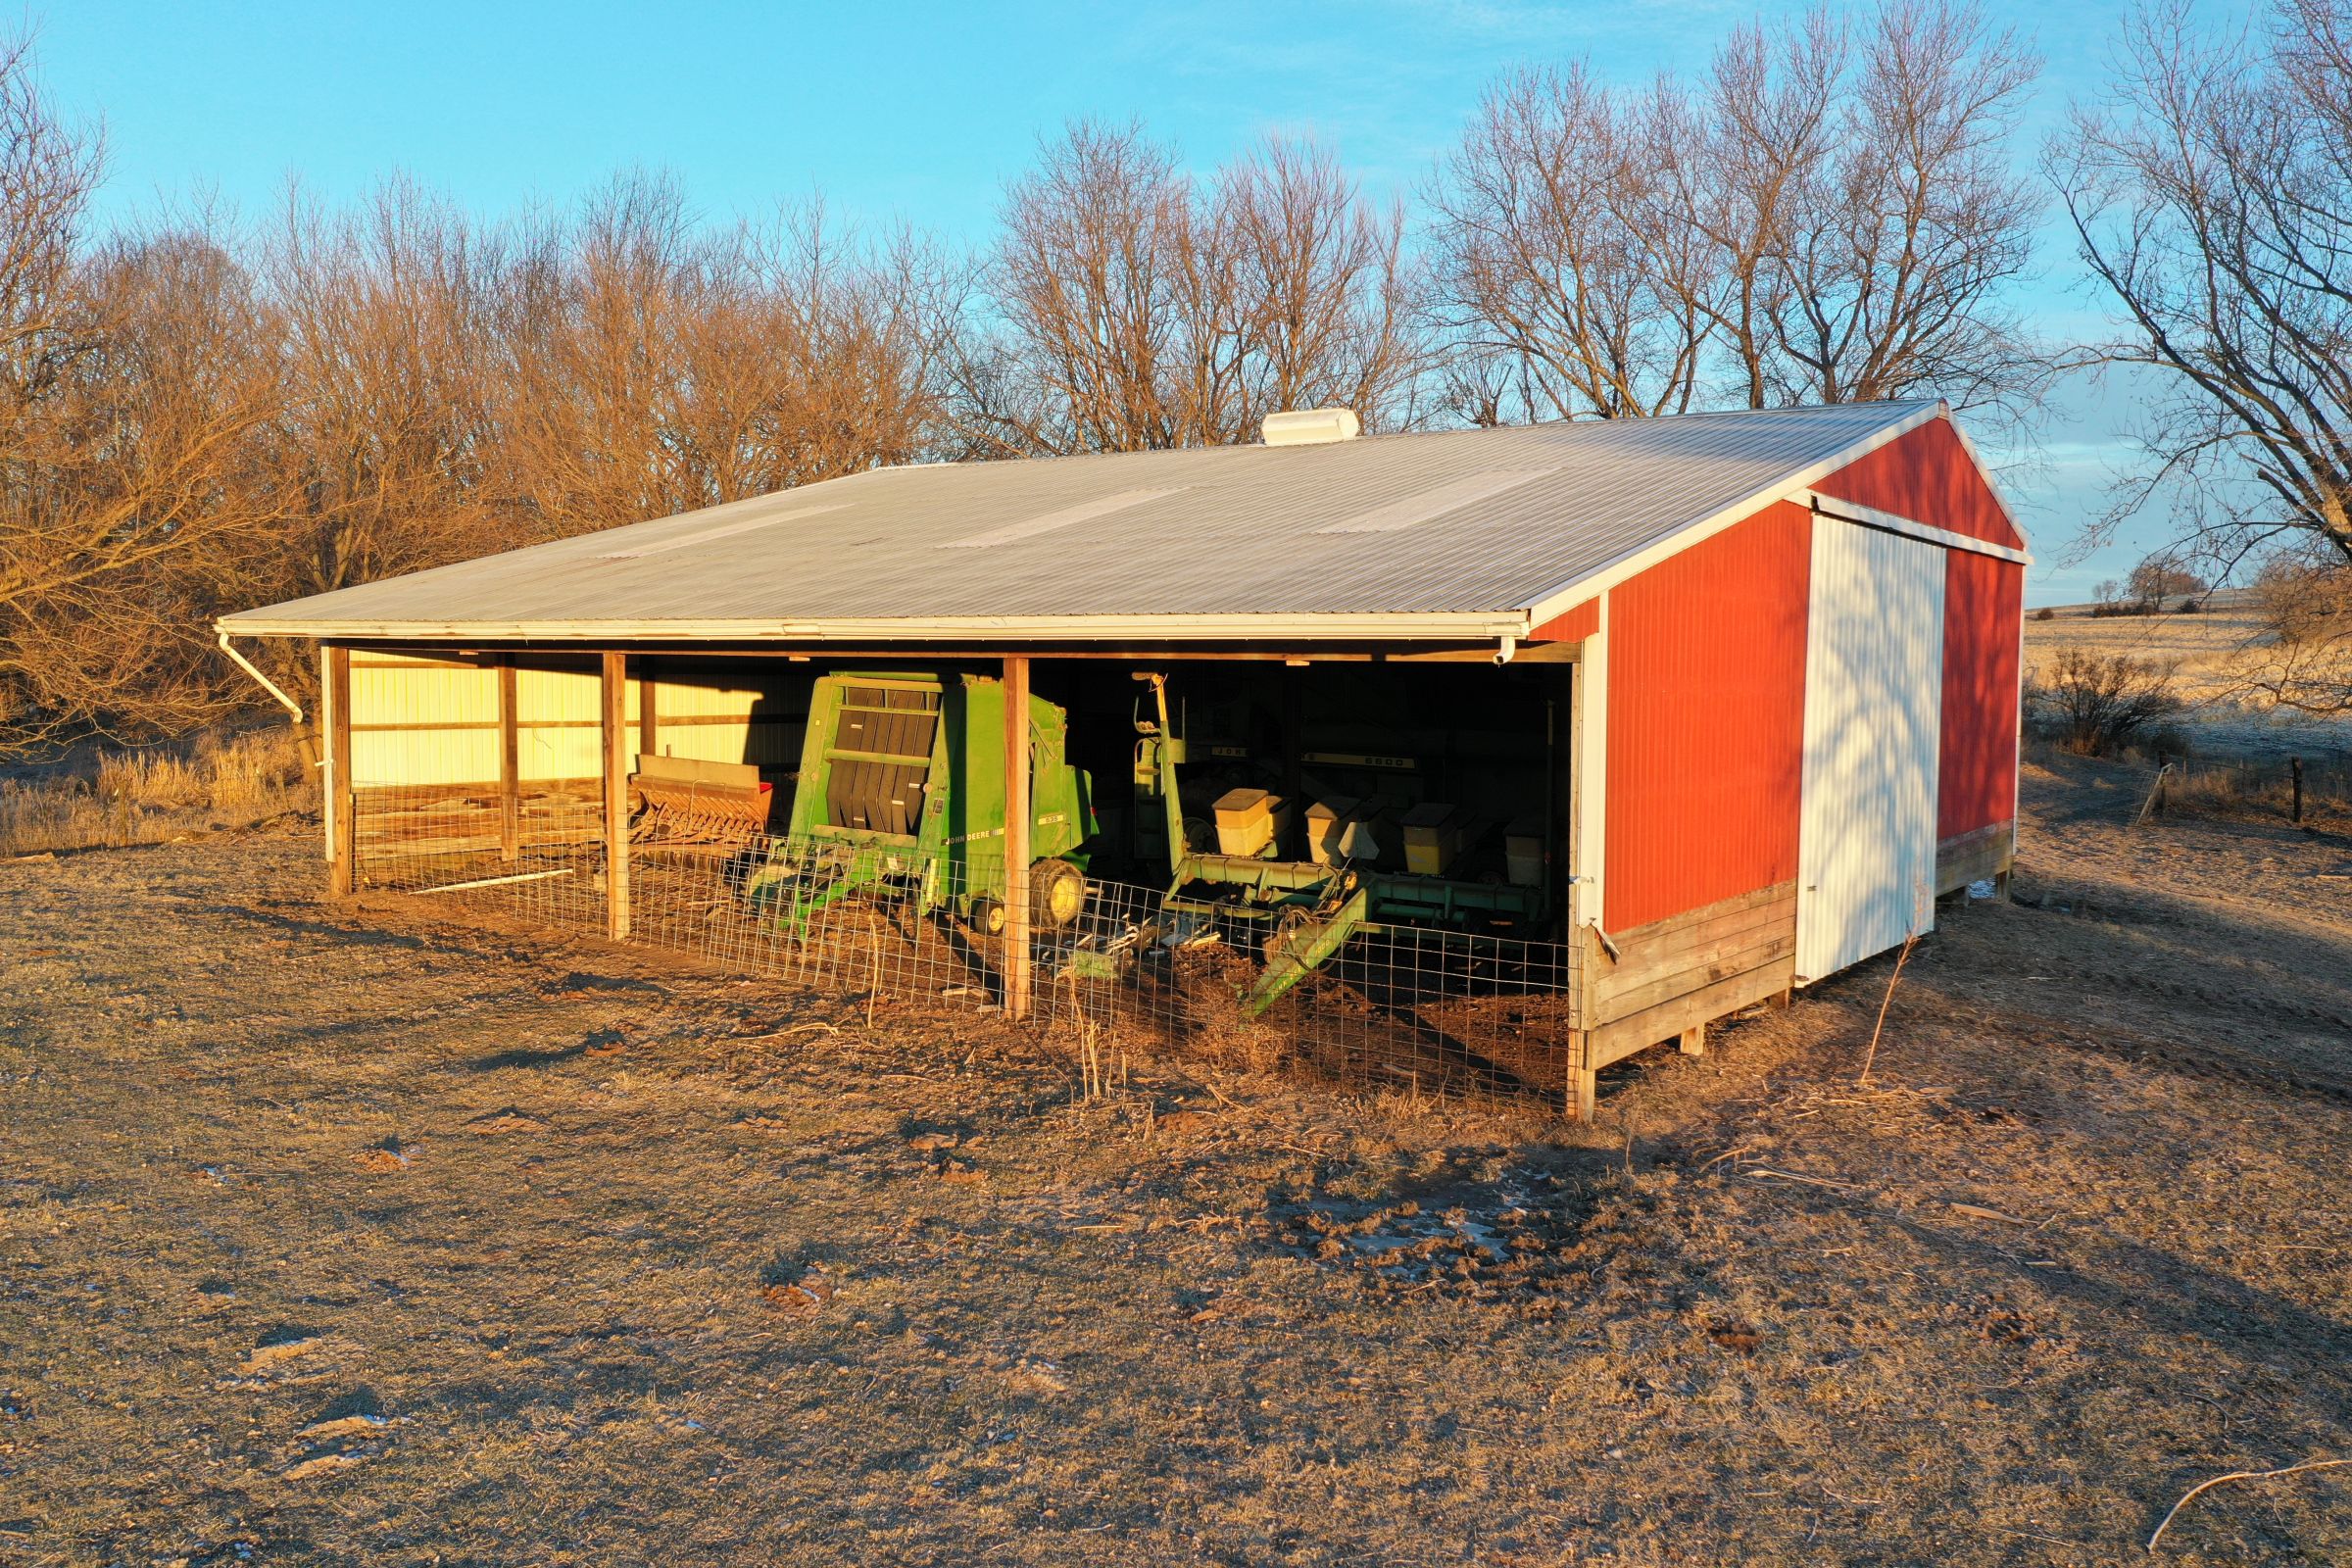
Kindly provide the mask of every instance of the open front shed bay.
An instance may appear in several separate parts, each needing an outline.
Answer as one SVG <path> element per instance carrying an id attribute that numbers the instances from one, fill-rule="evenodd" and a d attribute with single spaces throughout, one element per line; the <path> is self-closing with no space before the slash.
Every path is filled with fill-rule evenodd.
<path id="1" fill-rule="evenodd" d="M 1889 403 L 1364 437 L 1344 410 L 1277 416 L 1252 447 L 888 468 L 226 616 L 222 632 L 320 642 L 330 780 L 326 845 L 334 884 L 506 905 L 797 982 L 992 1007 L 1103 1039 L 1296 1058 L 1362 1082 L 1542 1091 L 1589 1113 L 1599 1068 L 1652 1044 L 1701 1050 L 1709 1022 L 1830 975 L 1933 927 L 1938 896 L 2007 872 L 2013 849 L 2024 538 L 1946 408 Z"/>

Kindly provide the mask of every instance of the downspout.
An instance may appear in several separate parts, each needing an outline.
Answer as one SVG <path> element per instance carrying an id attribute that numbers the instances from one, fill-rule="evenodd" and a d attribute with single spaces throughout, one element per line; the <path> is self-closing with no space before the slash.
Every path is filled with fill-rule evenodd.
<path id="1" fill-rule="evenodd" d="M 1516 636 L 1504 635 L 1499 640 L 1494 662 L 1497 666 L 1507 664 L 1515 656 L 1517 641 Z"/>
<path id="2" fill-rule="evenodd" d="M 298 726 L 305 723 L 304 710 L 278 686 L 231 645 L 229 632 L 222 630 L 218 632 L 218 643 L 223 653 L 258 683 L 281 706 L 291 714 L 293 722 Z"/>

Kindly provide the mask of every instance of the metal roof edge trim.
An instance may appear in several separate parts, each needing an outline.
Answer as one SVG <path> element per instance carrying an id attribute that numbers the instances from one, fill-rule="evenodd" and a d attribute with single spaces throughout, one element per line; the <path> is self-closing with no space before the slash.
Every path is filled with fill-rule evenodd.
<path id="1" fill-rule="evenodd" d="M 1931 524 L 1897 514 L 1805 489 L 1792 492 L 1786 498 L 1805 506 L 1817 514 L 1912 537 L 1949 549 L 1981 555 L 2019 564 L 2031 565 L 2034 560 L 2029 552 Z"/>
<path id="2" fill-rule="evenodd" d="M 1537 597 L 1527 608 L 1529 625 L 1541 625 L 1595 594 L 1602 593 L 1665 559 L 1719 533 L 1767 506 L 1809 490 L 1818 480 L 1938 417 L 1949 417 L 1948 404 L 1938 400 L 1921 403 L 1910 413 L 1889 422 L 1843 449 L 1781 478 L 1719 510 L 1692 519 Z"/>
<path id="3" fill-rule="evenodd" d="M 466 622 L 278 619 L 248 612 L 219 618 L 215 627 L 224 635 L 442 641 L 476 639 L 577 643 L 611 640 L 860 642 L 967 640 L 1027 641 L 1149 638 L 1173 641 L 1237 641 L 1291 638 L 1313 641 L 1396 641 L 1482 640 L 1524 636 L 1531 622 L 1523 611 L 1474 612 L 1173 615 L 984 616 L 795 620 Z"/>

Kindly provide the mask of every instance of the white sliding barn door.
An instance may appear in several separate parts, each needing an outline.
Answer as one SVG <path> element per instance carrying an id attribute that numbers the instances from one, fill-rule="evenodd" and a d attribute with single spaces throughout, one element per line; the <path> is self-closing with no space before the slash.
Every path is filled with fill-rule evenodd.
<path id="1" fill-rule="evenodd" d="M 1823 978 L 1933 927 L 1946 552 L 1936 545 L 1817 514 L 1814 520 L 1806 679 L 1795 970 L 1800 983 Z"/>

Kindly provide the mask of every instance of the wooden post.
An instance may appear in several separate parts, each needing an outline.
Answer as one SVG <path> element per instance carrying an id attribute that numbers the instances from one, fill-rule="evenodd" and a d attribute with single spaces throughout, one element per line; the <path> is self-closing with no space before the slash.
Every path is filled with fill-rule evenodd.
<path id="1" fill-rule="evenodd" d="M 1305 826 L 1307 803 L 1302 799 L 1303 705 L 1302 685 L 1305 667 L 1286 664 L 1282 672 L 1282 710 L 1284 761 L 1284 797 L 1290 816 L 1305 852 L 1311 855 L 1314 846 L 1307 843 Z"/>
<path id="2" fill-rule="evenodd" d="M 602 657 L 601 720 L 603 802 L 607 855 L 606 873 L 609 938 L 625 941 L 630 932 L 626 727 L 626 655 L 610 651 Z"/>
<path id="3" fill-rule="evenodd" d="M 1701 1023 L 1684 1030 L 1678 1038 L 1678 1045 L 1681 1054 L 1694 1056 L 1704 1055 L 1705 1051 L 1706 1025 Z"/>
<path id="4" fill-rule="evenodd" d="M 352 768 L 351 650 L 332 646 L 323 651 L 323 695 L 327 712 L 329 750 L 325 797 L 325 822 L 330 874 L 330 893 L 337 898 L 350 896 L 356 890 L 356 784 Z"/>
<path id="5" fill-rule="evenodd" d="M 637 752 L 642 756 L 660 756 L 657 738 L 659 725 L 658 685 L 653 672 L 653 660 L 642 656 L 638 662 L 639 707 Z"/>
<path id="6" fill-rule="evenodd" d="M 1008 1017 L 1025 1017 L 1030 1004 L 1030 868 L 1032 816 L 1029 743 L 1029 662 L 1025 656 L 1006 656 L 1004 661 L 1004 842 L 1006 888 L 1004 942 L 1004 1001 Z"/>
<path id="7" fill-rule="evenodd" d="M 2299 757 L 2290 758 L 2290 768 L 2292 791 L 2291 820 L 2299 825 L 2303 818 L 2303 763 Z"/>
<path id="8" fill-rule="evenodd" d="M 1580 1066 L 1570 1069 L 1568 1088 L 1572 1120 L 1589 1125 L 1595 1119 L 1597 1105 L 1596 1069 Z M 1589 1043 L 1581 1049 L 1590 1052 Z"/>
<path id="9" fill-rule="evenodd" d="M 500 736 L 499 781 L 501 858 L 510 862 L 518 859 L 520 826 L 517 673 L 511 656 L 502 660 L 498 668 L 498 717 Z"/>

